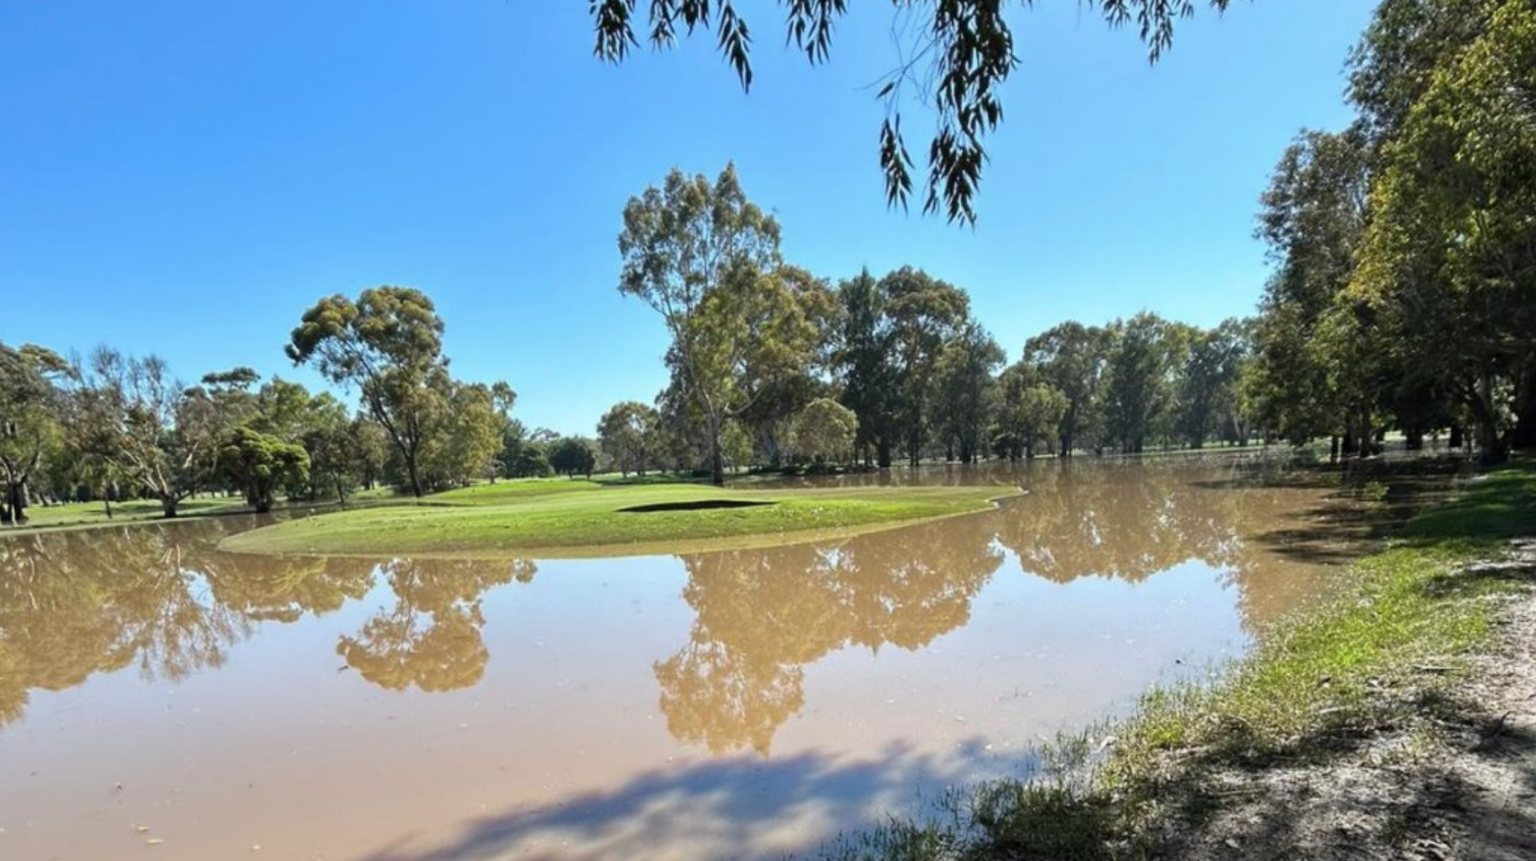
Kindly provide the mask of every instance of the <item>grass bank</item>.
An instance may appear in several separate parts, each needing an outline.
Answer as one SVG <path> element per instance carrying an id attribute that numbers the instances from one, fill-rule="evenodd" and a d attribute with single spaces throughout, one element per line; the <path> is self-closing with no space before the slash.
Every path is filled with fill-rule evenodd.
<path id="1" fill-rule="evenodd" d="M 1502 626 L 1501 617 L 1516 606 L 1529 615 L 1529 596 L 1536 553 L 1512 565 L 1499 563 L 1513 539 L 1536 534 L 1536 470 L 1528 464 L 1478 477 L 1453 498 L 1413 518 L 1387 547 L 1353 565 L 1357 585 L 1336 602 L 1288 622 L 1214 684 L 1162 688 L 1146 695 L 1132 718 L 1047 745 L 1034 778 L 990 783 L 951 794 L 938 814 L 903 820 L 846 838 L 822 854 L 834 859 L 1058 859 L 1187 858 L 1506 857 L 1497 851 L 1523 851 L 1535 834 L 1532 799 L 1499 821 L 1519 823 L 1511 840 L 1489 855 L 1476 791 L 1464 790 L 1490 750 L 1488 732 L 1507 732 L 1510 716 L 1499 702 L 1507 682 L 1487 683 L 1489 669 L 1510 664 L 1524 671 L 1528 688 L 1536 672 L 1499 655 L 1510 636 L 1536 637 L 1518 625 Z M 1534 738 L 1507 770 L 1532 787 Z M 1470 850 L 1454 850 L 1457 826 Z"/>
<path id="2" fill-rule="evenodd" d="M 1021 493 L 1014 487 L 929 487 L 748 490 L 692 484 L 634 484 L 556 479 L 479 485 L 432 496 L 420 504 L 335 512 L 273 525 L 227 538 L 220 547 L 233 552 L 332 555 L 502 555 L 517 553 L 563 556 L 677 552 L 771 544 L 885 528 L 899 524 L 985 510 L 997 499 Z"/>
<path id="3" fill-rule="evenodd" d="M 163 520 L 163 508 L 159 500 L 131 500 L 112 504 L 112 517 L 107 516 L 105 505 L 101 501 L 47 505 L 35 504 L 27 508 L 28 522 L 22 526 L 0 526 L 0 538 L 8 531 L 103 525 L 118 525 L 149 520 Z M 186 516 L 244 512 L 250 510 L 241 497 L 204 496 L 183 500 L 179 505 L 179 515 Z"/>

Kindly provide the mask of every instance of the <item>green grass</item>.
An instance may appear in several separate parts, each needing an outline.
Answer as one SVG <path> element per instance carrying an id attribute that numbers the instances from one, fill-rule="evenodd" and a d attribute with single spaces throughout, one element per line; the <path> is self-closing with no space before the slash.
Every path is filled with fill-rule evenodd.
<path id="1" fill-rule="evenodd" d="M 282 523 L 230 537 L 221 547 L 234 552 L 333 555 L 502 555 L 520 552 L 562 556 L 686 551 L 771 544 L 876 529 L 900 523 L 984 510 L 992 500 L 1020 493 L 1013 487 L 940 487 L 758 490 L 722 489 L 700 484 L 629 484 L 611 481 L 544 479 L 485 484 L 434 495 L 419 504 L 336 512 Z M 635 512 L 622 510 L 638 506 L 695 504 L 710 501 L 770 503 L 751 507 Z"/>
<path id="2" fill-rule="evenodd" d="M 1433 746 L 1438 734 L 1481 717 L 1481 706 L 1457 692 L 1472 655 L 1486 647 L 1495 628 L 1496 598 L 1520 588 L 1506 572 L 1470 563 L 1502 556 L 1509 538 L 1536 534 L 1536 469 L 1529 462 L 1478 477 L 1450 500 L 1414 517 L 1388 547 L 1353 564 L 1356 587 L 1326 606 L 1292 619 L 1266 636 L 1257 649 L 1210 685 L 1187 684 L 1154 690 L 1143 698 L 1133 717 L 1042 747 L 1043 766 L 1037 779 L 995 781 L 963 791 L 940 818 L 902 819 L 839 843 L 823 857 L 850 859 L 1099 859 L 1164 856 L 1170 818 L 1190 824 L 1230 802 L 1209 774 L 1236 769 L 1250 775 L 1267 767 L 1329 762 L 1386 729 L 1404 732 L 1421 747 Z M 1095 758 L 1089 737 L 1114 738 L 1105 755 Z"/>
<path id="3" fill-rule="evenodd" d="M 158 519 L 164 515 L 159 500 L 133 500 L 112 505 L 113 518 L 108 519 L 103 502 L 73 503 L 46 506 L 36 503 L 25 510 L 30 518 L 24 528 L 32 529 L 113 524 Z M 178 507 L 179 514 L 186 515 L 245 510 L 245 502 L 238 497 L 219 496 L 183 500 Z M 6 531 L 15 527 L 0 527 L 0 536 Z"/>

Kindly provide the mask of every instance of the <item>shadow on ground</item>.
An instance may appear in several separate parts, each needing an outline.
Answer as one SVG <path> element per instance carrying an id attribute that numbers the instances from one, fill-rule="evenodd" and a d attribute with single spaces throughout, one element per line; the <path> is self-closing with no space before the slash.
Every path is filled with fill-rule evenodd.
<path id="1" fill-rule="evenodd" d="M 951 785 L 973 780 L 975 764 L 988 756 L 974 740 L 947 755 L 918 754 L 906 748 L 895 748 L 877 760 L 846 761 L 816 752 L 781 758 L 733 757 L 639 775 L 625 786 L 566 799 L 542 808 L 511 810 L 469 821 L 445 840 L 430 842 L 408 833 L 357 861 L 481 861 L 504 858 L 581 860 L 585 859 L 663 857 L 710 859 L 724 857 L 782 857 L 790 853 L 814 856 L 823 842 L 894 813 L 919 811 Z M 1033 762 L 1028 758 L 1016 766 L 1021 772 Z"/>
<path id="2" fill-rule="evenodd" d="M 1409 861 L 1531 861 L 1536 855 L 1536 599 L 1527 591 L 1511 605 L 1504 651 L 1482 658 L 1468 681 L 1443 690 L 1423 679 L 1385 685 L 1376 692 L 1375 721 L 1361 721 L 1359 716 L 1324 722 L 1314 731 L 1291 741 L 1283 755 L 1258 756 L 1246 726 L 1227 726 L 1213 743 L 1180 762 L 1183 779 L 1167 787 L 1162 802 L 1171 814 L 1166 832 L 1167 856 L 1195 861 L 1233 858 L 1334 860 L 1397 857 Z M 1536 584 L 1536 541 L 1516 542 L 1509 558 L 1479 563 L 1431 581 L 1430 588 L 1452 593 L 1486 594 L 1490 581 Z M 1440 741 L 1425 745 L 1421 731 L 1428 726 Z"/>

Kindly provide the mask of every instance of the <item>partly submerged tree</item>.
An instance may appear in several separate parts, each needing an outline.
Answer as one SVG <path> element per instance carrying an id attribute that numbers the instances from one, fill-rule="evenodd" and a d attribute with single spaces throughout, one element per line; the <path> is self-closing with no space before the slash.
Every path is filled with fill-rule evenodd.
<path id="1" fill-rule="evenodd" d="M 901 124 L 901 107 L 914 98 L 931 109 L 937 124 L 928 148 L 924 212 L 943 212 L 950 221 L 975 222 L 974 200 L 986 159 L 985 138 L 1003 120 L 1002 86 L 1020 62 L 1014 51 L 1013 29 L 1008 20 L 1009 4 L 995 0 L 895 0 L 892 30 L 899 57 L 879 79 L 878 97 L 886 103 L 886 117 L 879 130 L 879 154 L 889 204 L 906 206 L 911 195 L 913 162 Z M 591 0 L 589 6 L 595 29 L 595 56 L 615 63 L 624 60 L 643 34 L 652 46 L 665 50 L 698 30 L 712 31 L 720 51 L 746 90 L 752 85 L 751 30 L 731 0 L 651 0 L 642 22 L 636 0 Z M 1135 26 L 1154 63 L 1171 44 L 1176 21 L 1194 12 L 1198 0 L 1084 0 L 1084 7 L 1097 10 L 1111 27 Z M 829 59 L 837 22 L 848 12 L 848 0 L 783 0 L 786 38 L 814 65 Z M 1230 0 L 1208 0 L 1211 8 L 1224 11 Z"/>
<path id="2" fill-rule="evenodd" d="M 842 385 L 841 402 L 858 414 L 859 424 L 856 445 L 868 463 L 872 449 L 875 461 L 882 469 L 891 465 L 897 425 L 898 394 L 896 385 L 897 370 L 892 353 L 892 336 L 890 320 L 885 311 L 885 296 L 875 278 L 865 268 L 857 278 L 845 281 L 838 288 L 841 328 L 834 356 L 834 365 Z"/>

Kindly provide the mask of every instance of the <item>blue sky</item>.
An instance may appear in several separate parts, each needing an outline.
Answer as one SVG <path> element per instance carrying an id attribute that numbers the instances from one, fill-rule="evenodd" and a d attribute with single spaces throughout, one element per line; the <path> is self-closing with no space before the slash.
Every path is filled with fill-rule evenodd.
<path id="1" fill-rule="evenodd" d="M 977 315 L 1015 359 L 1025 338 L 1066 318 L 1096 323 L 1146 309 L 1203 326 L 1254 311 L 1267 271 L 1262 247 L 1251 238 L 1256 200 L 1281 150 L 1300 128 L 1345 125 L 1342 64 L 1374 5 L 1364 0 L 1258 0 L 1184 21 L 1171 52 L 1151 68 L 1132 31 L 1112 31 L 1079 3 L 1055 0 L 1013 13 L 1022 65 L 1005 91 L 1006 125 L 993 137 L 975 230 L 886 209 L 875 147 L 883 110 L 870 84 L 893 65 L 888 4 L 860 3 L 839 30 L 831 64 L 813 69 L 782 43 L 777 4 L 739 4 L 757 36 L 753 92 L 744 95 L 706 37 L 663 55 L 642 49 L 617 69 L 593 59 L 587 3 L 516 0 L 276 0 L 206 3 L 192 0 L 54 0 L 0 5 L 0 341 L 86 351 L 98 343 L 163 356 L 184 379 L 242 364 L 316 385 L 315 375 L 289 365 L 280 349 L 301 314 L 317 297 L 384 284 L 420 286 L 437 301 L 455 373 L 474 380 L 507 379 L 520 393 L 517 414 L 529 425 L 585 434 L 613 401 L 651 398 L 662 386 L 663 324 L 645 305 L 617 294 L 617 235 L 623 203 L 675 167 L 711 175 L 734 159 L 748 195 L 781 219 L 786 259 L 834 279 L 911 263 L 969 290 Z M 925 150 L 930 120 L 914 105 L 903 121 L 915 154 Z"/>

